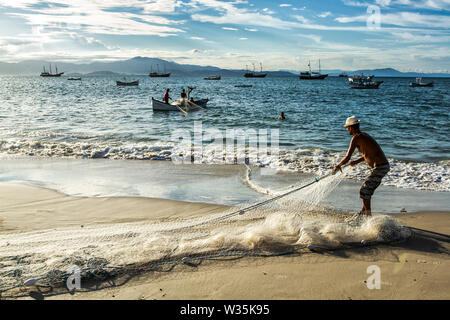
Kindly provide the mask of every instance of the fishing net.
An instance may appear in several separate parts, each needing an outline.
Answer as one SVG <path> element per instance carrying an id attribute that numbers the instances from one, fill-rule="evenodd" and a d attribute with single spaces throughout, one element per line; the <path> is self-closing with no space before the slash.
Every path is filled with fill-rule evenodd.
<path id="1" fill-rule="evenodd" d="M 296 185 L 284 190 L 273 191 L 261 188 L 252 181 L 250 167 L 244 181 L 257 191 L 265 194 L 266 198 L 261 202 L 231 208 L 223 212 L 186 219 L 177 218 L 142 222 L 86 226 L 82 228 L 64 228 L 18 233 L 0 233 L 0 292 L 3 297 L 24 295 L 27 291 L 25 283 L 49 289 L 52 293 L 67 292 L 66 281 L 73 266 L 80 268 L 82 282 L 106 280 L 144 271 L 167 271 L 177 265 L 183 265 L 204 259 L 212 259 L 221 257 L 270 256 L 316 249 L 336 249 L 348 246 L 374 243 L 406 240 L 412 232 L 391 216 L 378 215 L 361 220 L 357 223 L 345 222 L 346 215 L 339 210 L 321 205 L 324 199 L 338 186 L 345 174 L 338 173 L 312 183 L 306 188 Z"/>

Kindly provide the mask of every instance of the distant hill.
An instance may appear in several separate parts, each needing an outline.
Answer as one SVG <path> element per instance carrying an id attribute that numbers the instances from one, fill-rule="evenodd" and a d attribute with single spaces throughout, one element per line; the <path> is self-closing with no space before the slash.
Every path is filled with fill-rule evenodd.
<path id="1" fill-rule="evenodd" d="M 349 71 L 343 70 L 327 70 L 322 72 L 327 73 L 331 76 L 337 76 L 342 73 L 346 73 L 348 75 L 355 75 L 359 74 L 372 75 L 379 77 L 414 77 L 412 78 L 419 77 L 450 77 L 450 74 L 446 73 L 428 73 L 406 72 L 401 72 L 392 68 L 384 68 L 380 69 L 369 69 Z"/>
<path id="2" fill-rule="evenodd" d="M 180 64 L 157 58 L 137 57 L 128 60 L 109 62 L 95 62 L 84 64 L 79 64 L 63 62 L 52 63 L 53 70 L 57 66 L 59 71 L 65 72 L 65 75 L 75 74 L 80 74 L 92 76 L 99 76 L 123 74 L 146 75 L 152 71 L 169 72 L 174 76 L 201 76 L 218 75 L 231 77 L 235 76 L 240 78 L 245 72 L 245 70 L 229 70 L 211 66 L 202 66 L 186 64 Z M 47 61 L 30 60 L 17 63 L 8 63 L 0 62 L 0 74 L 21 75 L 39 75 L 45 65 L 48 70 L 50 63 Z M 324 70 L 323 73 L 327 73 L 331 76 L 336 76 L 343 72 L 350 75 L 363 73 L 369 75 L 392 77 L 415 77 L 419 76 L 428 77 L 450 77 L 450 74 L 435 73 L 429 74 L 407 73 L 403 73 L 391 68 L 383 69 L 346 71 L 340 70 Z M 300 71 L 286 70 L 268 71 L 268 77 L 292 77 L 298 75 Z"/>

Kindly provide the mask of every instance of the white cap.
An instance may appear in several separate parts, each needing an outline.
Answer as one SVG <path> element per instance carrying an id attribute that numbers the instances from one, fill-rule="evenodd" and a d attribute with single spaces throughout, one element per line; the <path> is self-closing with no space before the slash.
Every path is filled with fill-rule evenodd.
<path id="1" fill-rule="evenodd" d="M 351 116 L 346 119 L 346 123 L 345 123 L 344 127 L 348 127 L 353 125 L 361 123 L 360 122 L 360 120 L 355 117 L 357 116 Z"/>

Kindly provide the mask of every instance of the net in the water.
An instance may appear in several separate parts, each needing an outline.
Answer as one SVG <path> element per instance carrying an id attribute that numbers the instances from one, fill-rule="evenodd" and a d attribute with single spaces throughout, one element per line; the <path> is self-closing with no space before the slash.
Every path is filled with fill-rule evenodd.
<path id="1" fill-rule="evenodd" d="M 135 272 L 156 271 L 166 271 L 179 264 L 195 261 L 224 257 L 269 256 L 298 252 L 309 247 L 328 249 L 343 248 L 352 244 L 386 242 L 404 240 L 411 236 L 411 231 L 395 219 L 385 215 L 377 215 L 362 220 L 357 224 L 345 222 L 346 215 L 336 209 L 320 205 L 326 196 L 336 188 L 345 175 L 336 174 L 286 196 L 281 195 L 300 186 L 294 186 L 283 192 L 271 192 L 262 202 L 232 208 L 222 213 L 187 219 L 157 220 L 142 222 L 87 226 L 83 228 L 66 228 L 19 233 L 0 233 L 0 292 L 3 296 L 23 294 L 24 284 L 31 283 L 49 288 L 54 293 L 66 291 L 66 281 L 74 265 L 79 268 L 83 280 L 101 281 Z M 253 183 L 248 176 L 247 183 Z"/>

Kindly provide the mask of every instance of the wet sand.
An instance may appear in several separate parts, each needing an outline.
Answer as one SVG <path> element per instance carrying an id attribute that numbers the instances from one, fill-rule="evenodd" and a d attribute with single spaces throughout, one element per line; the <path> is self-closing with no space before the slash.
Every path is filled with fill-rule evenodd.
<path id="1" fill-rule="evenodd" d="M 65 299 L 450 299 L 450 261 L 449 257 L 450 229 L 449 212 L 418 212 L 394 216 L 414 230 L 414 237 L 405 243 L 400 244 L 314 252 L 266 258 L 245 258 L 229 261 L 204 261 L 198 265 L 178 265 L 170 272 L 142 274 L 130 278 L 125 282 L 112 287 L 73 294 L 39 295 L 31 290 L 26 298 Z M 222 211 L 227 207 L 215 205 L 146 198 L 88 198 L 67 196 L 54 191 L 30 186 L 0 183 L 0 233 L 6 233 L 48 229 L 80 225 L 141 221 L 158 218 L 201 216 Z M 381 289 L 369 290 L 365 282 L 369 277 L 367 267 L 377 265 L 381 271 Z"/>

